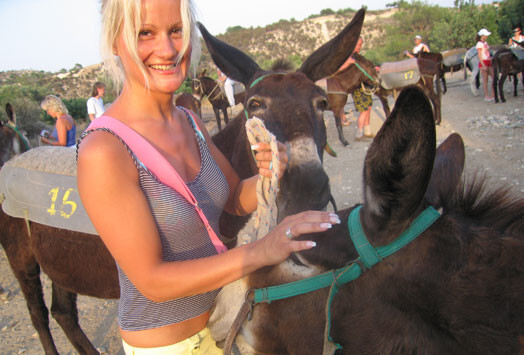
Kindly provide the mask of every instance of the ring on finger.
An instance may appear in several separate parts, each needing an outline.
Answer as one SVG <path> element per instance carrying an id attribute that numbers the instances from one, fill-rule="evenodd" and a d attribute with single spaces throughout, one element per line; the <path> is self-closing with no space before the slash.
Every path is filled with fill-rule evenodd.
<path id="1" fill-rule="evenodd" d="M 272 170 L 273 168 L 273 162 L 271 161 L 269 165 L 269 170 Z"/>
<path id="2" fill-rule="evenodd" d="M 290 227 L 289 229 L 288 227 L 285 233 L 285 235 L 288 239 L 292 239 L 293 237 Z"/>

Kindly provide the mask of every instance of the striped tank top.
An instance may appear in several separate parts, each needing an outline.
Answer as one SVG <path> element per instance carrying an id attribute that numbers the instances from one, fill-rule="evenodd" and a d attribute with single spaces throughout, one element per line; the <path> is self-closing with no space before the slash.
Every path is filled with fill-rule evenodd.
<path id="1" fill-rule="evenodd" d="M 182 261 L 212 256 L 218 254 L 201 219 L 193 206 L 181 195 L 170 187 L 159 181 L 138 159 L 123 140 L 109 129 L 100 128 L 83 133 L 82 137 L 96 130 L 103 130 L 116 136 L 128 149 L 137 167 L 139 174 L 139 184 L 147 199 L 161 238 L 163 261 Z M 213 305 L 219 289 L 205 293 L 158 303 L 147 299 L 132 283 L 117 263 L 120 287 L 120 298 L 118 310 L 118 321 L 121 328 L 127 331 L 136 331 L 156 328 L 181 322 L 198 316 L 208 311 Z M 219 219 L 229 195 L 229 184 L 211 154 L 204 137 L 197 134 L 196 125 L 191 116 L 184 110 L 195 132 L 200 152 L 201 166 L 196 178 L 186 184 L 195 197 L 214 231 L 219 232 Z"/>

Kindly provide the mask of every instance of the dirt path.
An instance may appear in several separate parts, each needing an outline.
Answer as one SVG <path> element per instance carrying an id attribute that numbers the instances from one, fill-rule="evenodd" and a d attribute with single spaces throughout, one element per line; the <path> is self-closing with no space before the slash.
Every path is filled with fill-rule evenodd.
<path id="1" fill-rule="evenodd" d="M 517 99 L 507 93 L 507 104 L 496 104 L 484 102 L 481 97 L 472 97 L 468 87 L 461 79 L 461 72 L 448 77 L 449 91 L 443 98 L 443 124 L 437 128 L 437 136 L 439 143 L 454 131 L 460 133 L 466 142 L 466 170 L 470 172 L 476 170 L 487 173 L 493 183 L 509 186 L 520 192 L 524 192 L 524 96 L 520 85 Z M 0 353 L 5 355 L 18 354 L 43 354 L 40 342 L 31 323 L 24 299 L 10 270 L 3 249 L 0 253 L 0 299 Z M 327 114 L 329 142 L 338 153 L 338 159 L 325 155 L 325 165 L 331 180 L 334 195 L 340 208 L 344 208 L 362 200 L 361 177 L 364 157 L 371 142 L 353 142 L 355 122 L 345 129 L 346 136 L 351 143 L 350 147 L 343 147 L 338 140 L 331 113 Z M 96 347 L 108 354 L 122 354 L 116 323 L 116 301 L 100 300 L 79 295 L 78 306 L 81 326 Z M 55 321 L 50 318 L 51 330 L 60 354 L 76 354 L 72 347 Z M 375 100 L 372 116 L 372 126 L 374 131 L 378 130 L 384 119 L 380 104 Z M 211 111 L 205 109 L 204 116 L 212 132 L 216 126 Z M 47 304 L 50 300 L 50 284 L 46 276 L 42 276 Z"/>

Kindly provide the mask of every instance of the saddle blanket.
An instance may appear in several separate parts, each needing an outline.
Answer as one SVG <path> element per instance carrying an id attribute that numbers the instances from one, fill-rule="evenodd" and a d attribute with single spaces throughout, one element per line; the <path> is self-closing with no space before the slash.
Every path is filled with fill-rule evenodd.
<path id="1" fill-rule="evenodd" d="M 386 62 L 381 65 L 379 78 L 380 78 L 382 87 L 387 90 L 401 88 L 415 84 L 420 80 L 420 70 L 419 70 L 417 58 L 413 58 L 397 62 Z"/>
<path id="2" fill-rule="evenodd" d="M 76 169 L 76 149 L 61 147 L 36 147 L 6 162 L 0 171 L 0 193 L 3 198 L 2 209 L 7 215 L 18 218 L 25 218 L 41 224 L 63 229 L 98 235 L 81 203 L 77 188 Z"/>
<path id="3" fill-rule="evenodd" d="M 520 48 L 511 48 L 512 53 L 519 59 L 517 60 L 524 60 L 524 49 Z"/>
<path id="4" fill-rule="evenodd" d="M 462 65 L 464 62 L 464 58 L 466 54 L 467 50 L 464 48 L 460 48 L 456 49 L 449 50 L 442 52 L 443 60 L 443 65 L 450 67 L 458 65 Z"/>

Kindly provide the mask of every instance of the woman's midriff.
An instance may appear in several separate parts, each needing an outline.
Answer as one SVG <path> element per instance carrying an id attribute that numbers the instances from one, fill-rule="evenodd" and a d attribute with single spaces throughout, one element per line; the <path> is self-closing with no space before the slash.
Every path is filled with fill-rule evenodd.
<path id="1" fill-rule="evenodd" d="M 210 315 L 209 311 L 199 316 L 179 323 L 157 328 L 139 331 L 127 331 L 120 329 L 121 336 L 125 342 L 132 346 L 142 348 L 161 347 L 175 344 L 188 338 L 199 332 L 206 327 Z"/>

